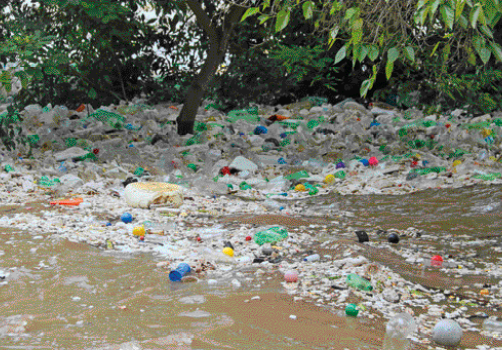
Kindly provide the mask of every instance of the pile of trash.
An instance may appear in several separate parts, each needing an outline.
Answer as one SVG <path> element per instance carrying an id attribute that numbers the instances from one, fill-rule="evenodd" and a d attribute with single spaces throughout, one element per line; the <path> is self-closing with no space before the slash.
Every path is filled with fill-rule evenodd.
<path id="1" fill-rule="evenodd" d="M 384 266 L 374 266 L 354 249 L 348 248 L 337 258 L 306 253 L 305 247 L 317 243 L 316 234 L 325 229 L 313 226 L 289 230 L 280 225 L 256 226 L 244 224 L 231 228 L 213 224 L 214 218 L 236 214 L 277 214 L 285 216 L 329 216 L 338 212 L 336 205 L 306 209 L 296 200 L 329 194 L 406 194 L 428 188 L 460 187 L 476 183 L 501 183 L 500 162 L 502 114 L 495 113 L 469 119 L 462 110 L 455 110 L 449 116 L 437 115 L 426 116 L 415 108 L 403 111 L 381 103 L 373 103 L 368 108 L 349 99 L 332 106 L 323 98 L 313 97 L 288 106 L 256 106 L 223 114 L 206 100 L 197 115 L 194 135 L 177 136 L 174 122 L 183 106 L 177 105 L 146 106 L 141 99 L 96 109 L 87 104 L 71 111 L 64 106 L 29 105 L 21 112 L 23 129 L 30 142 L 19 154 L 3 150 L 1 156 L 0 191 L 5 204 L 21 204 L 34 201 L 46 201 L 43 217 L 29 214 L 6 215 L 0 218 L 3 224 L 36 234 L 51 233 L 56 238 L 88 243 L 112 252 L 151 252 L 163 258 L 161 265 L 169 267 L 171 281 L 185 281 L 193 271 L 230 277 L 236 266 L 258 264 L 257 277 L 267 268 L 274 268 L 285 275 L 284 285 L 300 298 L 316 298 L 317 303 L 343 307 L 351 289 L 361 300 L 360 304 L 347 307 L 346 314 L 373 317 L 367 309 L 378 309 L 387 317 L 403 312 L 404 306 L 431 304 L 422 294 L 433 293 L 410 283 Z M 456 323 L 432 329 L 430 317 L 442 312 L 431 305 L 429 314 L 422 315 L 424 328 L 440 345 L 454 344 L 462 331 Z M 415 327 L 401 314 L 401 330 L 391 330 L 408 336 Z M 354 235 L 353 230 L 342 225 L 336 233 Z M 0 118 L 7 118 L 7 105 L 0 105 Z M 308 277 L 321 271 L 327 275 L 320 280 Z M 51 206 L 66 207 L 64 212 L 51 211 Z M 396 244 L 400 239 L 391 235 L 387 244 Z M 407 293 L 399 294 L 391 287 L 396 284 Z M 239 288 L 242 282 L 232 277 L 231 284 Z M 474 325 L 464 318 L 462 322 L 465 329 Z M 358 233 L 359 241 L 366 242 L 363 233 Z M 322 286 L 336 290 L 327 293 Z M 219 283 L 209 277 L 208 284 Z"/>

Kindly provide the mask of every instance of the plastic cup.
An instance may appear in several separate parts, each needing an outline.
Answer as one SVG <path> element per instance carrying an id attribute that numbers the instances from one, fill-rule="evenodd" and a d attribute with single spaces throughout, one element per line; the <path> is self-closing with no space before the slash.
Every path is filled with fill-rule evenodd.
<path id="1" fill-rule="evenodd" d="M 177 268 L 169 273 L 169 277 L 172 282 L 176 282 L 181 281 L 182 277 L 183 277 L 191 271 L 191 269 L 189 265 L 185 263 L 180 263 Z"/>

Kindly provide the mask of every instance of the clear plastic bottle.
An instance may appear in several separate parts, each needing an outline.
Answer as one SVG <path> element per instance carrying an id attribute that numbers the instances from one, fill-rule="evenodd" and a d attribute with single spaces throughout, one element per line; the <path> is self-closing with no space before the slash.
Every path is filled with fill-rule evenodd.
<path id="1" fill-rule="evenodd" d="M 386 332 L 382 348 L 382 350 L 407 350 L 411 348 L 410 341 L 406 338 L 412 335 L 417 329 L 416 323 L 412 315 L 405 312 L 404 313 L 400 313 L 392 317 L 388 322 L 386 326 Z"/>

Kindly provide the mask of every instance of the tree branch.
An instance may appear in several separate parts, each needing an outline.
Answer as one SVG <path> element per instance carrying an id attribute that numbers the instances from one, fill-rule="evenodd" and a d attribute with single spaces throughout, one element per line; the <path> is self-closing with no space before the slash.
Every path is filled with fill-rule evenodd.
<path id="1" fill-rule="evenodd" d="M 202 26 L 203 30 L 207 33 L 211 42 L 216 39 L 217 43 L 217 33 L 215 29 L 211 24 L 211 20 L 202 8 L 201 4 L 196 0 L 185 0 L 187 4 L 195 15 L 198 23 Z"/>

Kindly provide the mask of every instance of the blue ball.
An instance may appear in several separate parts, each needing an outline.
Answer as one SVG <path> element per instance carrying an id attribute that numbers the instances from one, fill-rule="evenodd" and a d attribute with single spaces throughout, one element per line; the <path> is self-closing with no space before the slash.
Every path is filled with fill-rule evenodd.
<path id="1" fill-rule="evenodd" d="M 109 221 L 108 224 L 107 222 L 105 226 L 111 226 L 112 225 Z"/>
<path id="2" fill-rule="evenodd" d="M 281 206 L 279 209 L 280 211 L 284 210 L 284 207 Z"/>
<path id="3" fill-rule="evenodd" d="M 281 132 L 280 137 L 284 139 L 285 137 L 286 139 L 287 135 L 286 133 L 282 133 Z"/>
<path id="4" fill-rule="evenodd" d="M 369 166 L 369 161 L 365 159 L 360 160 L 360 162 L 365 166 Z"/>
<path id="5" fill-rule="evenodd" d="M 132 222 L 133 219 L 131 214 L 129 213 L 125 213 L 121 216 L 121 220 L 125 223 L 129 223 Z"/>

